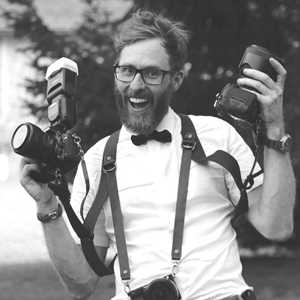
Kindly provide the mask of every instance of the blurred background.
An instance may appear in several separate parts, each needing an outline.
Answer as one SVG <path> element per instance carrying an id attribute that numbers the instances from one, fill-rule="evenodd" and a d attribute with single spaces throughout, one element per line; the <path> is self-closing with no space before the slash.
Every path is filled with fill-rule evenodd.
<path id="1" fill-rule="evenodd" d="M 49 64 L 63 56 L 75 60 L 79 68 L 77 97 L 78 101 L 78 121 L 75 129 L 82 139 L 84 149 L 88 149 L 96 141 L 115 130 L 120 125 L 116 113 L 113 97 L 113 49 L 112 38 L 118 27 L 138 8 L 148 8 L 153 9 L 177 20 L 184 21 L 192 33 L 188 70 L 188 75 L 183 86 L 172 103 L 173 108 L 178 112 L 193 114 L 216 115 L 213 106 L 216 93 L 233 78 L 244 49 L 252 43 L 265 47 L 283 59 L 288 72 L 284 101 L 285 115 L 287 130 L 294 138 L 291 154 L 298 185 L 297 204 L 295 208 L 295 232 L 292 238 L 283 243 L 276 243 L 265 240 L 247 223 L 241 229 L 240 244 L 247 281 L 256 287 L 259 299 L 270 300 L 300 300 L 300 218 L 299 195 L 300 163 L 300 94 L 299 76 L 300 72 L 300 1 L 294 0 L 201 0 L 50 0 L 0 0 L 0 200 L 0 300 L 70 299 L 61 284 L 50 263 L 39 223 L 35 215 L 35 205 L 18 183 L 18 168 L 20 157 L 11 152 L 10 141 L 11 135 L 18 124 L 29 121 L 39 125 L 43 128 L 47 127 L 45 94 L 46 90 L 45 72 Z M 113 277 L 103 278 L 93 299 L 107 300 L 113 292 Z M 243 132 L 245 140 L 248 134 Z"/>

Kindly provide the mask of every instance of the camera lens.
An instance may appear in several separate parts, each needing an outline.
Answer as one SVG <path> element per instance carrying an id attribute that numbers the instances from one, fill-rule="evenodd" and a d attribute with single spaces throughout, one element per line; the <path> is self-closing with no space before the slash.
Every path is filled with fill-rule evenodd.
<path id="1" fill-rule="evenodd" d="M 12 146 L 14 150 L 20 149 L 19 148 L 23 145 L 26 140 L 28 136 L 29 132 L 27 124 L 21 124 L 15 131 L 12 138 Z"/>
<path id="2" fill-rule="evenodd" d="M 254 44 L 248 47 L 247 47 L 240 62 L 239 67 L 241 76 L 243 76 L 242 72 L 244 68 L 252 68 L 263 72 L 267 74 L 275 81 L 277 77 L 277 73 L 271 65 L 269 61 L 270 58 L 272 57 L 279 61 L 282 65 L 283 64 L 282 60 L 274 55 L 265 48 Z"/>
<path id="3" fill-rule="evenodd" d="M 55 137 L 51 136 L 51 134 L 43 132 L 40 128 L 36 126 L 31 123 L 23 123 L 17 127 L 12 137 L 11 142 L 12 147 L 15 152 L 23 156 L 39 160 L 46 163 L 50 162 L 54 163 L 56 161 L 55 144 Z"/>

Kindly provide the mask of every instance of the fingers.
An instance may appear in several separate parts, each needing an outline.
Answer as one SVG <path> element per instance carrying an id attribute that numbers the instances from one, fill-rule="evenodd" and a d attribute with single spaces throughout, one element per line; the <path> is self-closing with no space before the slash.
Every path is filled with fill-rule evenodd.
<path id="1" fill-rule="evenodd" d="M 20 165 L 21 169 L 27 164 L 36 164 L 38 165 L 39 163 L 40 162 L 34 159 L 22 156 L 21 162 Z"/>
<path id="2" fill-rule="evenodd" d="M 255 91 L 256 91 L 263 95 L 267 95 L 267 94 L 271 93 L 272 89 L 267 86 L 260 81 L 251 78 L 245 77 L 241 78 L 240 77 L 237 81 L 237 84 L 245 88 L 251 88 L 256 90 L 254 91 L 250 90 L 255 93 Z"/>
<path id="3" fill-rule="evenodd" d="M 273 58 L 270 58 L 270 63 L 277 73 L 277 82 L 282 88 L 284 85 L 284 83 L 286 78 L 287 72 L 286 70 L 280 62 Z"/>
<path id="4" fill-rule="evenodd" d="M 34 181 L 34 178 L 33 180 L 32 176 L 34 173 L 38 173 L 40 172 L 40 168 L 38 164 L 34 163 L 31 163 L 27 162 L 22 166 L 20 176 L 20 181 L 23 186 L 24 186 L 30 182 Z"/>
<path id="5" fill-rule="evenodd" d="M 243 74 L 247 77 L 242 77 L 238 79 L 238 84 L 244 85 L 245 83 L 250 84 L 250 86 L 256 89 L 257 89 L 261 86 L 258 85 L 263 85 L 267 87 L 269 89 L 276 89 L 277 86 L 275 82 L 266 74 L 260 71 L 255 69 L 246 68 L 243 70 Z M 249 81 L 245 79 L 252 79 L 252 81 Z M 257 82 L 255 85 L 254 81 L 258 81 Z"/>
<path id="6" fill-rule="evenodd" d="M 270 63 L 274 69 L 277 73 L 277 81 L 275 82 L 266 74 L 258 70 L 249 68 L 244 68 L 243 73 L 246 77 L 239 78 L 236 83 L 242 87 L 249 87 L 254 89 L 263 95 L 269 95 L 275 92 L 277 94 L 281 94 L 284 87 L 287 72 L 280 62 L 273 58 L 270 58 Z"/>

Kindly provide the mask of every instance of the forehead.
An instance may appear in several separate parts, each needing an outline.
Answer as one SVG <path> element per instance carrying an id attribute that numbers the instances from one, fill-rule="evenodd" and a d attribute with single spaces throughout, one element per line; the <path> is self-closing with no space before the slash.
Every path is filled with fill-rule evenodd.
<path id="1" fill-rule="evenodd" d="M 138 68 L 143 68 L 149 66 L 156 66 L 162 69 L 169 69 L 170 67 L 169 60 L 169 56 L 166 51 L 162 44 L 160 39 L 150 39 L 137 42 L 124 47 L 121 51 L 119 61 L 119 65 L 132 65 Z"/>

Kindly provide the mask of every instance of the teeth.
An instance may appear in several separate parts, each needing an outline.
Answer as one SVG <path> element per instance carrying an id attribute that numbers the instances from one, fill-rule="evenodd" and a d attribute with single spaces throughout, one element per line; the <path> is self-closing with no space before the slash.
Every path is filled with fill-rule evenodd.
<path id="1" fill-rule="evenodd" d="M 140 104 L 141 103 L 145 103 L 149 101 L 147 99 L 139 98 L 130 98 L 130 101 L 133 103 Z"/>

